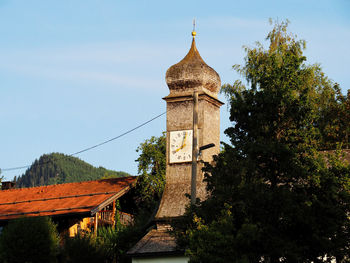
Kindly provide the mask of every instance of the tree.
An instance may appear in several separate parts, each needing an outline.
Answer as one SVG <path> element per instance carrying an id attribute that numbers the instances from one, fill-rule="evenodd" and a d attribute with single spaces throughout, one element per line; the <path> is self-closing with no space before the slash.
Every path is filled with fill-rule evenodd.
<path id="1" fill-rule="evenodd" d="M 146 140 L 137 148 L 137 152 L 140 152 L 140 157 L 136 160 L 138 163 L 138 172 L 139 176 L 136 189 L 137 193 L 140 197 L 139 201 L 139 205 L 147 209 L 152 207 L 154 208 L 161 198 L 165 184 L 165 180 L 166 160 L 165 156 L 166 152 L 166 136 L 164 132 L 161 137 L 156 137 L 152 136 L 151 138 Z"/>
<path id="2" fill-rule="evenodd" d="M 47 217 L 32 217 L 30 218 L 21 218 L 12 220 L 4 229 L 0 236 L 0 258 L 1 262 L 9 263 L 36 262 L 56 262 L 56 258 L 58 251 L 59 239 L 55 224 Z"/>
<path id="3" fill-rule="evenodd" d="M 340 89 L 336 83 L 334 89 L 334 93 L 329 100 L 320 107 L 320 118 L 318 124 L 320 131 L 322 139 L 322 145 L 324 149 L 330 149 L 338 147 L 343 148 L 349 148 L 350 119 L 350 91 L 349 89 L 346 96 L 342 94 Z"/>
<path id="4" fill-rule="evenodd" d="M 215 167 L 209 164 L 205 165 L 207 188 L 211 195 L 208 199 L 190 208 L 182 222 L 176 226 L 179 246 L 185 246 L 192 262 L 330 262 L 333 258 L 339 262 L 349 261 L 350 243 L 350 222 L 348 217 L 350 212 L 350 165 L 342 162 L 341 153 L 320 154 L 318 150 L 322 147 L 322 134 L 319 127 L 321 109 L 325 109 L 328 101 L 332 101 L 335 91 L 334 86 L 324 75 L 318 65 L 305 65 L 306 57 L 302 55 L 306 43 L 287 31 L 288 22 L 276 23 L 267 38 L 270 44 L 267 50 L 259 42 L 255 48 L 244 48 L 247 53 L 243 67 L 235 64 L 234 68 L 247 80 L 248 88 L 240 80 L 231 85 L 224 85 L 223 90 L 230 100 L 230 119 L 234 125 L 224 132 L 230 137 L 232 145 L 224 144 L 224 151 L 215 157 Z"/>
<path id="5" fill-rule="evenodd" d="M 71 238 L 66 236 L 63 248 L 62 253 L 63 262 L 71 263 L 106 262 L 110 262 L 105 249 L 104 247 L 93 234 L 79 234 Z"/>

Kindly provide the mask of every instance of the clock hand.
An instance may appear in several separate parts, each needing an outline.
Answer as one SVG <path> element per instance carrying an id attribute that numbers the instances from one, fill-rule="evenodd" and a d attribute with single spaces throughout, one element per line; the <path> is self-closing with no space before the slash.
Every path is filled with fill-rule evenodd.
<path id="1" fill-rule="evenodd" d="M 186 142 L 185 144 L 187 136 L 187 132 L 185 132 L 185 136 L 184 136 L 182 144 L 179 148 L 174 151 L 177 152 L 184 148 L 186 146 Z"/>
<path id="2" fill-rule="evenodd" d="M 184 143 L 181 147 L 175 150 L 175 152 L 177 152 L 184 148 L 186 145 L 186 143 Z"/>

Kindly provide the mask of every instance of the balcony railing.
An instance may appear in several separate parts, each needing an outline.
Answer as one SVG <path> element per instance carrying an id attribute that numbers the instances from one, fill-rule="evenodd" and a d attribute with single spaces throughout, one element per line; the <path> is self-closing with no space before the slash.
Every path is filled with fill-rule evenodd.
<path id="1" fill-rule="evenodd" d="M 113 225 L 114 224 L 114 220 L 115 212 L 114 214 L 112 210 L 102 210 L 104 211 L 100 211 L 99 216 L 99 220 L 100 220 L 105 223 Z"/>

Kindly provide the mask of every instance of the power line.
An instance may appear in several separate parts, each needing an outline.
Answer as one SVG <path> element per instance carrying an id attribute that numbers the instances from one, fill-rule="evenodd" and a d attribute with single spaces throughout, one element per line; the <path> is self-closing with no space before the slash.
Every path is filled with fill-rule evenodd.
<path id="1" fill-rule="evenodd" d="M 25 166 L 15 167 L 9 168 L 5 168 L 1 169 L 0 168 L 1 172 L 6 171 L 19 170 L 20 169 L 29 168 L 30 166 L 31 165 L 27 165 Z"/>
<path id="2" fill-rule="evenodd" d="M 76 152 L 68 155 L 69 156 L 74 156 L 79 154 L 93 149 L 101 146 L 108 143 L 120 138 L 140 128 L 153 121 L 167 113 L 167 111 L 166 111 L 162 113 L 145 122 L 144 122 L 137 126 L 117 136 L 97 144 L 86 148 Z M 0 171 L 10 171 L 23 169 L 28 168 L 32 165 L 27 165 L 23 166 L 15 167 L 0 169 Z M 39 163 L 36 165 L 43 165 L 47 163 L 49 163 L 49 161 L 43 163 Z"/>
<path id="3" fill-rule="evenodd" d="M 98 147 L 102 145 L 106 144 L 110 142 L 126 135 L 137 129 L 138 129 L 144 126 L 149 123 L 165 114 L 167 112 L 164 112 L 147 121 L 137 126 L 136 127 L 129 130 L 115 137 L 98 144 L 95 145 L 84 149 L 74 153 L 73 153 L 68 156 L 74 156 L 79 154 L 90 150 Z"/>

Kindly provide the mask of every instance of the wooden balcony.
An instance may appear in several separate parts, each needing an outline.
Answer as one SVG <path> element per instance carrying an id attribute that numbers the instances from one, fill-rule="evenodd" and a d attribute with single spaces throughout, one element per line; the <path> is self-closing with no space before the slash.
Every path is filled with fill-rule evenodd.
<path id="1" fill-rule="evenodd" d="M 99 212 L 99 219 L 101 223 L 110 225 L 114 225 L 115 221 L 115 214 L 113 210 L 103 210 Z"/>

